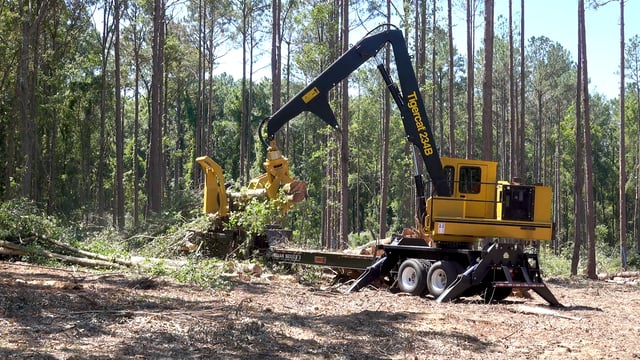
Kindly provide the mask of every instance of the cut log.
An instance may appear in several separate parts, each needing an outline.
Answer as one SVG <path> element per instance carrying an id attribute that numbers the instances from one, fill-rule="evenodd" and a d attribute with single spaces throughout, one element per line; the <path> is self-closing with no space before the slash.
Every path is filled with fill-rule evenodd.
<path id="1" fill-rule="evenodd" d="M 104 267 L 108 268 L 115 267 L 120 267 L 124 265 L 111 262 L 94 259 L 85 258 L 63 255 L 40 249 L 32 248 L 28 248 L 8 241 L 0 240 L 0 247 L 12 250 L 24 252 L 24 255 L 33 255 L 51 258 L 79 265 L 93 267 Z"/>
<path id="2" fill-rule="evenodd" d="M 82 256 L 98 260 L 108 262 L 112 262 L 121 265 L 129 267 L 134 267 L 138 265 L 133 262 L 113 257 L 109 257 L 95 253 L 79 249 L 64 243 L 43 237 L 38 237 L 41 239 L 63 249 Z"/>

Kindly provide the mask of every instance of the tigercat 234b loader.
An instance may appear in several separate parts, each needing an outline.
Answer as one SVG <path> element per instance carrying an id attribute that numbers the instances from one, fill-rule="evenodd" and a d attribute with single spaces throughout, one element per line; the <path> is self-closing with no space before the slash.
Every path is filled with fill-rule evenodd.
<path id="1" fill-rule="evenodd" d="M 267 256 L 277 261 L 362 269 L 362 275 L 350 286 L 349 291 L 357 291 L 375 281 L 381 280 L 403 292 L 415 295 L 431 295 L 439 302 L 451 301 L 463 297 L 480 295 L 487 302 L 504 300 L 516 288 L 532 289 L 552 306 L 562 306 L 542 280 L 538 257 L 539 242 L 551 240 L 553 235 L 551 187 L 540 185 L 529 185 L 513 181 L 501 181 L 497 179 L 497 162 L 440 157 L 402 32 L 388 23 L 373 30 L 340 57 L 299 93 L 272 115 L 264 120 L 260 133 L 261 139 L 268 149 L 266 167 L 274 154 L 281 156 L 274 137 L 277 131 L 290 120 L 305 111 L 313 113 L 334 129 L 338 130 L 338 123 L 328 101 L 328 92 L 338 83 L 354 71 L 388 44 L 392 46 L 400 88 L 395 85 L 387 69 L 379 61 L 377 67 L 400 112 L 407 140 L 413 145 L 418 232 L 411 235 L 392 235 L 390 243 L 378 245 L 374 256 L 340 254 L 321 251 L 308 251 L 273 247 L 268 250 Z M 422 176 L 417 165 L 418 158 L 422 160 L 432 182 L 434 193 L 427 198 Z M 266 139 L 262 134 L 266 124 Z"/>

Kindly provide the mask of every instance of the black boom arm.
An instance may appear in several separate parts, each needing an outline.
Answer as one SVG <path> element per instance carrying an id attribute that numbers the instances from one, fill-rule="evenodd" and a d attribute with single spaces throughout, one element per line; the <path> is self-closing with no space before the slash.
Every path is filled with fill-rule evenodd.
<path id="1" fill-rule="evenodd" d="M 436 193 L 440 196 L 450 196 L 451 192 L 443 169 L 417 81 L 402 32 L 398 29 L 389 25 L 382 25 L 387 28 L 381 32 L 366 36 L 340 57 L 304 89 L 266 120 L 268 141 L 274 140 L 275 134 L 283 125 L 304 111 L 312 112 L 333 128 L 338 130 L 338 123 L 328 101 L 328 92 L 339 82 L 348 76 L 366 61 L 376 55 L 386 43 L 390 43 L 393 49 L 402 95 L 391 81 L 383 66 L 378 67 L 382 73 L 396 103 L 400 109 L 405 132 L 408 140 L 418 148 L 433 183 Z"/>

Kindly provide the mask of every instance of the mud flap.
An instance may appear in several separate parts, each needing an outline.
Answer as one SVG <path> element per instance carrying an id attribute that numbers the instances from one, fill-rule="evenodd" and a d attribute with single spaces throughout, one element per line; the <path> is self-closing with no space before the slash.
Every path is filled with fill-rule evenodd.
<path id="1" fill-rule="evenodd" d="M 347 291 L 347 293 L 356 292 L 362 288 L 368 285 L 375 280 L 389 272 L 389 271 L 393 265 L 393 261 L 387 256 L 384 256 L 376 260 L 374 264 L 370 266 L 358 277 L 354 283 Z"/>

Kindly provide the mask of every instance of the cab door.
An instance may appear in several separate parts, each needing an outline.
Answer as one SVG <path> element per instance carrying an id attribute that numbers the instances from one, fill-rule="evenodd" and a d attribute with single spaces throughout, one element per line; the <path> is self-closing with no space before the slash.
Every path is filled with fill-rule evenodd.
<path id="1" fill-rule="evenodd" d="M 451 187 L 453 191 L 453 196 L 463 202 L 463 217 L 476 218 L 493 218 L 495 214 L 495 197 L 496 187 L 495 176 L 497 167 L 497 163 L 474 160 L 444 158 L 443 163 L 447 175 L 451 174 L 454 181 Z"/>

